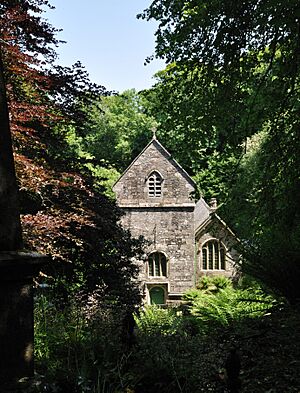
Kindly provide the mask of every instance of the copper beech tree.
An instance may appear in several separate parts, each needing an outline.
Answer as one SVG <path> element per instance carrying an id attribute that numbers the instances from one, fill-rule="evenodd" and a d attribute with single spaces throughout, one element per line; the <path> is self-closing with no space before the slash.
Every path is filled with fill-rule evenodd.
<path id="1" fill-rule="evenodd" d="M 59 130 L 59 124 L 73 124 L 80 129 L 85 119 L 86 112 L 81 108 L 96 97 L 107 94 L 105 88 L 91 83 L 84 69 L 79 62 L 70 67 L 61 67 L 53 64 L 56 58 L 55 48 L 59 43 L 56 37 L 57 30 L 42 18 L 43 7 L 52 7 L 47 0 L 17 0 L 15 1 L 2 1 L 0 5 L 0 38 L 3 61 L 3 70 L 15 155 L 15 161 L 19 190 L 24 243 L 26 247 L 52 256 L 52 262 L 47 272 L 48 280 L 58 287 L 62 287 L 66 293 L 74 286 L 88 292 L 98 288 L 104 298 L 122 299 L 125 304 L 132 305 L 139 301 L 139 292 L 131 279 L 137 275 L 137 268 L 130 260 L 140 249 L 140 242 L 132 239 L 118 224 L 119 212 L 114 203 L 95 191 L 87 176 L 78 172 L 77 162 L 68 162 L 67 146 Z M 56 132 L 52 131 L 55 124 Z"/>

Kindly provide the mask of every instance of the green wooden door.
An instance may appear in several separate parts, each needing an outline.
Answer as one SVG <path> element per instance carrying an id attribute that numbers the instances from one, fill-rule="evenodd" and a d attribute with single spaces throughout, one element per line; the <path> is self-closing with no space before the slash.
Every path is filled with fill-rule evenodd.
<path id="1" fill-rule="evenodd" d="M 165 296 L 164 291 L 162 287 L 155 286 L 150 289 L 150 303 L 159 305 L 161 304 L 165 304 Z"/>

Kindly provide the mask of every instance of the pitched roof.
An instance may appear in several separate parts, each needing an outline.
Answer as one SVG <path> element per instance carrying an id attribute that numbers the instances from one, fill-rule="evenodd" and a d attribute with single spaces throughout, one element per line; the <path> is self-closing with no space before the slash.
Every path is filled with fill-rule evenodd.
<path id="1" fill-rule="evenodd" d="M 215 211 L 213 211 L 208 215 L 210 216 L 206 217 L 202 223 L 200 223 L 198 227 L 195 227 L 195 236 L 197 239 L 198 234 L 212 222 L 214 221 L 212 220 L 217 220 L 228 232 L 238 240 L 238 239 L 234 233 L 228 226 L 220 217 L 221 216 L 217 215 Z"/>
<path id="2" fill-rule="evenodd" d="M 156 139 L 155 134 L 152 139 L 141 152 L 131 163 L 125 170 L 120 177 L 115 183 L 113 186 L 113 190 L 115 186 L 123 177 L 130 169 L 133 165 L 144 153 L 149 147 L 152 144 L 157 146 L 155 147 L 159 147 L 168 159 L 182 174 L 185 179 L 196 189 L 196 185 L 192 178 L 187 173 L 165 148 L 157 139 Z"/>
<path id="3" fill-rule="evenodd" d="M 208 216 L 209 217 L 212 210 L 211 209 L 202 196 L 197 202 L 195 206 L 194 218 L 194 222 L 195 228 L 196 229 L 201 226 L 203 222 L 207 220 Z"/>

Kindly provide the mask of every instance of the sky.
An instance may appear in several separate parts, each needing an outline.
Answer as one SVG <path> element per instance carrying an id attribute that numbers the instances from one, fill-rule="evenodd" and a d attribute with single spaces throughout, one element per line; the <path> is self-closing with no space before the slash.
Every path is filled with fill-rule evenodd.
<path id="1" fill-rule="evenodd" d="M 50 0 L 51 5 L 55 6 L 55 10 L 47 10 L 43 16 L 55 27 L 64 30 L 57 35 L 59 39 L 66 41 L 65 45 L 61 44 L 57 51 L 59 55 L 58 63 L 63 66 L 69 66 L 79 60 L 86 68 L 89 73 L 91 81 L 104 86 L 109 90 L 115 90 L 121 92 L 127 89 L 134 88 L 138 91 L 152 86 L 155 81 L 152 77 L 156 72 L 165 68 L 163 60 L 155 60 L 145 66 L 144 63 L 146 58 L 154 53 L 156 23 L 135 18 L 137 14 L 141 12 L 151 4 L 151 0 Z"/>

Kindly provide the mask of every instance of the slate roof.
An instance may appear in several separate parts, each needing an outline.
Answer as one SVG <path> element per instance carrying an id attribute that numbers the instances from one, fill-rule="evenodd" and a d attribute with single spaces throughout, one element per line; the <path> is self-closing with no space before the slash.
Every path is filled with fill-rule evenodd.
<path id="1" fill-rule="evenodd" d="M 205 221 L 209 218 L 211 211 L 210 207 L 209 206 L 203 198 L 201 197 L 199 201 L 197 202 L 195 206 L 194 217 L 194 221 L 195 229 L 197 230 L 198 227 Z"/>

